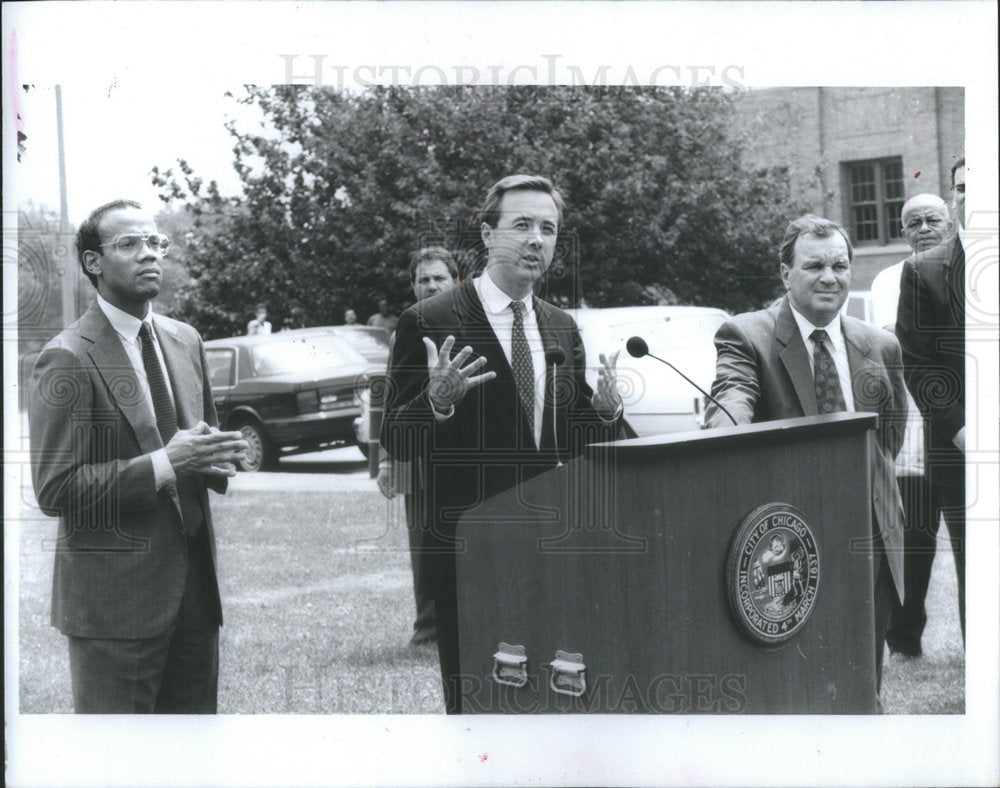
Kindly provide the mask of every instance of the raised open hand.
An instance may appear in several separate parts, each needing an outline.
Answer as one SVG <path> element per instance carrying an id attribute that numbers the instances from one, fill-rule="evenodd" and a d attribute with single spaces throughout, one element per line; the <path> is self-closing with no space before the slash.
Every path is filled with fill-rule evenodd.
<path id="1" fill-rule="evenodd" d="M 603 353 L 599 355 L 600 366 L 598 371 L 599 375 L 596 389 L 592 398 L 592 404 L 601 416 L 607 419 L 616 417 L 622 405 L 621 397 L 617 389 L 617 377 L 616 366 L 620 350 L 612 354 L 609 360 Z"/>
<path id="2" fill-rule="evenodd" d="M 443 342 L 439 351 L 430 338 L 424 336 L 423 341 L 427 350 L 429 375 L 428 397 L 434 409 L 443 414 L 462 399 L 469 389 L 495 378 L 497 374 L 493 371 L 476 374 L 487 362 L 486 358 L 481 356 L 462 368 L 473 352 L 471 347 L 466 346 L 452 358 L 450 354 L 455 343 L 455 337 L 450 335 Z"/>

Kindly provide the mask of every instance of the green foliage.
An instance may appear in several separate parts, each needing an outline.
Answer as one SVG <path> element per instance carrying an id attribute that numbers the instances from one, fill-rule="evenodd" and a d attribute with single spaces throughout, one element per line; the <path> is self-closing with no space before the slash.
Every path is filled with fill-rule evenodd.
<path id="1" fill-rule="evenodd" d="M 539 293 L 557 303 L 607 306 L 665 301 L 720 306 L 735 312 L 763 305 L 777 294 L 776 248 L 787 220 L 801 211 L 791 201 L 787 172 L 777 170 L 746 171 L 731 97 L 720 90 L 668 88 L 372 88 L 360 94 L 297 86 L 249 88 L 241 102 L 259 109 L 263 121 L 259 129 L 244 130 L 231 123 L 236 169 L 243 183 L 243 196 L 223 199 L 214 182 L 206 185 L 182 159 L 178 171 L 153 169 L 153 178 L 165 202 L 182 201 L 193 219 L 184 254 L 193 281 L 182 295 L 181 314 L 211 337 L 241 332 L 253 303 L 266 302 L 274 326 L 337 323 L 348 306 L 364 320 L 384 294 L 397 311 L 411 300 L 407 269 L 409 253 L 423 244 L 444 242 L 459 252 L 464 274 L 482 263 L 477 214 L 488 187 L 506 174 L 528 172 L 546 175 L 563 191 L 568 206 L 556 259 Z"/>

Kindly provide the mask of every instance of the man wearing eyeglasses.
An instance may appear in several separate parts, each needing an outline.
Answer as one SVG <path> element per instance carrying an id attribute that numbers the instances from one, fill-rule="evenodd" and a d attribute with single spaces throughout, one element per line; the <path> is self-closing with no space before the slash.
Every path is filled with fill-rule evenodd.
<path id="1" fill-rule="evenodd" d="M 51 544 L 55 555 L 51 622 L 68 637 L 73 702 L 76 713 L 214 713 L 217 707 L 218 631 L 222 618 L 215 564 L 215 546 L 207 488 L 223 493 L 247 445 L 238 432 L 219 432 L 202 340 L 193 327 L 153 313 L 150 302 L 160 291 L 161 261 L 170 243 L 136 201 L 118 200 L 95 209 L 79 229 L 76 248 L 83 271 L 97 290 L 96 301 L 82 317 L 45 346 L 34 367 L 30 408 L 31 459 L 34 488 L 42 512 L 59 518 L 58 538 Z"/>

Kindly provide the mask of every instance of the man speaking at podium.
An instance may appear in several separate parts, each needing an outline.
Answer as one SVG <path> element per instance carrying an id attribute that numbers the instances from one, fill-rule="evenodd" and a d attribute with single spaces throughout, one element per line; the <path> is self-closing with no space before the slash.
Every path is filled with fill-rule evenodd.
<path id="1" fill-rule="evenodd" d="M 893 583 L 900 600 L 903 595 L 903 513 L 894 475 L 894 459 L 901 446 L 908 411 L 899 344 L 891 333 L 840 313 L 849 293 L 853 249 L 844 228 L 826 219 L 807 214 L 789 223 L 780 247 L 780 273 L 787 295 L 768 309 L 738 315 L 725 323 L 716 333 L 717 365 L 712 394 L 740 425 L 842 411 L 875 412 L 880 416 L 875 456 L 871 457 L 874 560 L 875 657 L 877 685 L 880 689 L 883 650 L 892 604 Z M 711 402 L 706 411 L 706 424 L 712 428 L 732 424 L 724 411 Z"/>
<path id="2" fill-rule="evenodd" d="M 623 405 L 616 389 L 616 354 L 609 360 L 602 356 L 596 393 L 585 381 L 585 353 L 575 322 L 565 313 L 532 295 L 533 286 L 551 265 L 564 204 L 548 178 L 515 174 L 499 181 L 488 192 L 482 212 L 481 235 L 488 256 L 484 274 L 414 305 L 400 317 L 390 364 L 382 443 L 393 458 L 421 463 L 425 488 L 418 492 L 431 532 L 425 536 L 419 583 L 422 594 L 434 599 L 437 618 L 437 639 L 447 713 L 460 713 L 463 688 L 460 676 L 455 552 L 462 549 L 454 537 L 458 519 L 466 510 L 551 468 L 583 449 L 585 442 L 613 439 Z"/>

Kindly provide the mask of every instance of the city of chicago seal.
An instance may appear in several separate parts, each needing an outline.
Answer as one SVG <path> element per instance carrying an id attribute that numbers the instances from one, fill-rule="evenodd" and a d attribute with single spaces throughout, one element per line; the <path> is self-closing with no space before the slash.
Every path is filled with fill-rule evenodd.
<path id="1" fill-rule="evenodd" d="M 768 645 L 780 644 L 794 636 L 806 622 L 815 604 L 820 574 L 820 558 L 815 538 L 800 512 L 790 505 L 782 503 L 768 503 L 756 508 L 743 520 L 730 545 L 727 563 L 726 582 L 732 612 L 741 629 L 753 640 Z"/>

